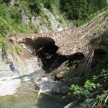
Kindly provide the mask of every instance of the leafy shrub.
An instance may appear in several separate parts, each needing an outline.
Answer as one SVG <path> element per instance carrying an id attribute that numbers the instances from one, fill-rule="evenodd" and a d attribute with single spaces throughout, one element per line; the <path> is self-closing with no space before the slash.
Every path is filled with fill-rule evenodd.
<path id="1" fill-rule="evenodd" d="M 11 8 L 9 11 L 10 16 L 14 21 L 16 23 L 20 23 L 21 21 L 21 15 L 20 11 L 16 8 Z"/>
<path id="2" fill-rule="evenodd" d="M 74 84 L 70 86 L 72 87 L 70 89 L 72 90 L 73 94 L 77 96 L 78 100 L 79 99 L 83 96 L 87 99 L 90 99 L 91 90 L 92 91 L 100 86 L 99 85 L 99 84 L 92 83 L 91 81 L 87 80 L 84 85 L 85 86 L 79 87 L 81 86 L 75 85 Z"/>
<path id="3" fill-rule="evenodd" d="M 72 92 L 72 93 L 75 97 L 76 99 L 82 102 L 86 102 L 84 103 L 87 107 L 89 103 L 90 107 L 91 108 L 93 106 L 98 107 L 102 106 L 101 107 L 105 106 L 105 108 L 106 108 L 106 107 L 108 104 L 108 97 L 107 99 L 108 95 L 108 85 L 107 87 L 108 81 L 108 70 L 102 70 L 100 74 L 98 76 L 94 76 L 92 80 L 91 78 L 91 82 L 90 80 L 86 80 L 83 86 L 79 86 L 79 85 L 72 84 L 70 88 Z"/>
<path id="4" fill-rule="evenodd" d="M 40 14 L 41 8 L 41 2 L 39 0 L 33 1 L 35 0 L 30 0 L 29 5 L 29 6 L 31 13 L 33 13 L 34 15 L 34 13 L 38 15 Z"/>

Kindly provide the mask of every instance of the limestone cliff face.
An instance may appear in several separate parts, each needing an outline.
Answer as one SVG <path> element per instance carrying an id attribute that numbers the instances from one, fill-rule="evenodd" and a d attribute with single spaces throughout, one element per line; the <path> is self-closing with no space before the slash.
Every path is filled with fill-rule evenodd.
<path id="1" fill-rule="evenodd" d="M 62 15 L 58 14 L 58 11 L 55 7 L 55 12 L 53 13 L 47 9 L 42 6 L 42 10 L 44 14 L 44 16 L 41 16 L 41 15 L 37 17 L 36 16 L 32 16 L 31 21 L 31 22 L 38 30 L 38 32 L 43 33 L 44 32 L 48 32 L 52 30 L 55 31 L 62 31 L 63 29 L 67 29 L 68 28 L 68 24 L 67 23 L 64 19 Z M 61 21 L 63 22 L 60 22 Z"/>
<path id="2" fill-rule="evenodd" d="M 10 53 L 8 52 L 4 53 L 1 48 L 0 50 L 0 75 L 2 78 L 13 77 L 17 77 L 27 75 L 32 73 L 40 69 L 41 69 L 41 68 L 38 63 L 37 57 L 32 55 L 25 51 L 25 52 L 23 51 L 22 53 L 24 54 L 18 54 L 14 52 L 15 53 Z"/>
<path id="3" fill-rule="evenodd" d="M 48 32 L 52 30 L 56 31 L 60 31 L 69 27 L 67 25 L 65 22 L 61 23 L 59 22 L 53 14 L 54 13 L 52 13 L 47 9 L 43 7 L 43 11 L 45 15 L 44 17 L 42 16 L 31 16 L 31 18 L 30 20 L 25 11 L 22 11 L 21 15 L 22 17 L 22 23 L 26 26 L 30 26 L 30 23 L 32 25 L 31 29 L 35 29 L 35 32 L 41 32 L 39 33 Z M 59 16 L 58 16 L 59 18 L 61 17 Z"/>

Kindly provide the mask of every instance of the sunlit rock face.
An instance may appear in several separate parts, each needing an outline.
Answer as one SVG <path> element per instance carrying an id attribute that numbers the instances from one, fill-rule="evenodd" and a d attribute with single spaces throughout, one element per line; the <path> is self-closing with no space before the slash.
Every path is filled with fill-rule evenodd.
<path id="1" fill-rule="evenodd" d="M 25 51 L 23 55 L 18 54 L 14 52 L 15 53 L 10 53 L 6 51 L 6 55 L 0 48 L 0 69 L 1 70 L 0 74 L 1 72 L 3 77 L 4 74 L 2 73 L 5 73 L 6 72 L 11 74 L 11 76 L 15 75 L 20 76 L 26 75 L 34 72 L 42 68 L 39 66 L 37 57 L 30 54 L 26 52 Z"/>
<path id="2" fill-rule="evenodd" d="M 20 79 L 13 79 L 15 80 L 11 79 L 11 77 L 9 78 L 1 79 L 0 77 L 0 96 L 13 95 L 16 93 L 17 89 L 20 85 Z"/>
<path id="3" fill-rule="evenodd" d="M 1 50 L 0 48 L 0 96 L 10 95 L 14 95 L 16 93 L 17 89 L 20 85 L 20 80 L 19 78 L 25 75 L 28 75 L 42 68 L 40 67 L 39 67 L 37 58 L 34 56 L 28 56 L 31 54 L 27 55 L 26 52 L 24 56 L 22 56 L 19 54 L 14 53 L 12 54 L 7 51 L 3 51 L 3 47 Z"/>

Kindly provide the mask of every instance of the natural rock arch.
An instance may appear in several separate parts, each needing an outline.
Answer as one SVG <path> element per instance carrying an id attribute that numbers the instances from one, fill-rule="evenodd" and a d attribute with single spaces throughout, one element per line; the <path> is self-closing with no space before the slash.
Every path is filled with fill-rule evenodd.
<path id="1" fill-rule="evenodd" d="M 84 58 L 84 54 L 80 52 L 75 53 L 73 54 L 67 55 L 63 55 L 57 52 L 59 48 L 56 44 L 54 40 L 54 39 L 47 37 L 38 37 L 34 39 L 30 38 L 25 38 L 24 43 L 26 45 L 28 45 L 33 48 L 36 55 L 39 59 L 38 59 L 40 64 L 42 64 L 43 69 L 44 69 L 48 72 L 53 70 L 60 66 L 61 64 L 68 60 L 70 62 L 79 61 L 83 59 Z"/>

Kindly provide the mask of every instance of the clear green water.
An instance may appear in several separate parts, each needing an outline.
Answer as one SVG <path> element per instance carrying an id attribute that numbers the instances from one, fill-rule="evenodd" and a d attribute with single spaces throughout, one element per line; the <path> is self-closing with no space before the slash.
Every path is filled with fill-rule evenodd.
<path id="1" fill-rule="evenodd" d="M 61 96 L 55 96 L 41 95 L 43 94 L 39 95 L 38 96 L 38 91 L 36 91 L 34 85 L 31 81 L 27 82 L 21 81 L 21 85 L 18 89 L 17 93 L 16 94 L 12 96 L 8 96 L 0 97 L 0 108 L 63 108 L 65 102 L 63 102 L 63 100 L 59 97 Z M 32 78 L 34 75 L 33 73 Z"/>

